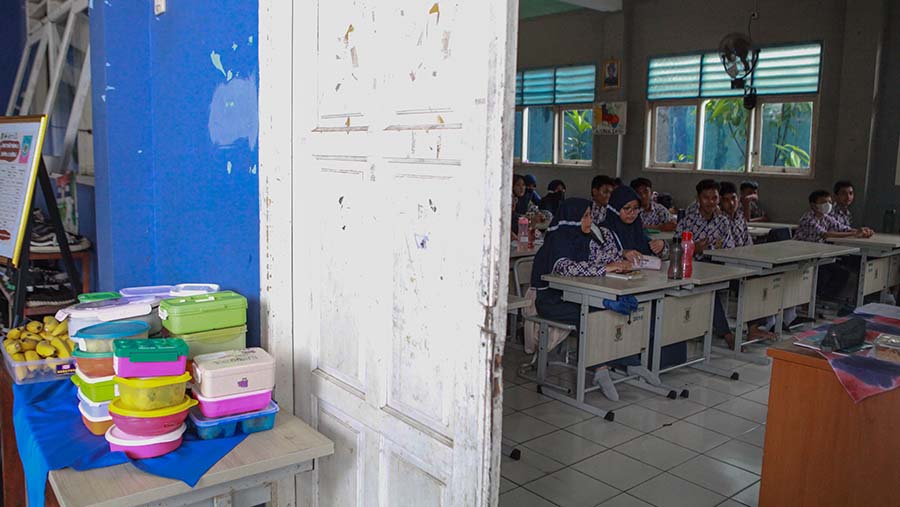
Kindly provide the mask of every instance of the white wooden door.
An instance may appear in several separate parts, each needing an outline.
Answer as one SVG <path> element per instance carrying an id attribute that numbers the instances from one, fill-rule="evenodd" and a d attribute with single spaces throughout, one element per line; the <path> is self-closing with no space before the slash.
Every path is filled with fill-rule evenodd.
<path id="1" fill-rule="evenodd" d="M 309 484 L 299 484 L 300 504 L 348 506 L 486 505 L 496 499 L 501 381 L 494 362 L 504 330 L 507 260 L 509 191 L 511 164 L 512 87 L 515 7 L 510 0 L 419 1 L 313 0 L 293 4 L 293 229 L 294 409 L 335 442 L 335 455 L 319 462 Z"/>

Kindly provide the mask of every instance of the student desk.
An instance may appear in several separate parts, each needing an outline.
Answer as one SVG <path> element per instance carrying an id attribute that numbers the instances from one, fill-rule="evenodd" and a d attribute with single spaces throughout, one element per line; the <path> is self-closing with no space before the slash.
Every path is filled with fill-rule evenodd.
<path id="1" fill-rule="evenodd" d="M 648 232 L 646 233 L 650 240 L 662 240 L 667 242 L 671 242 L 675 236 L 675 232 L 654 232 L 652 233 Z M 748 231 L 751 237 L 755 240 L 759 238 L 767 236 L 770 229 L 762 227 L 751 226 L 748 226 Z"/>
<path id="2" fill-rule="evenodd" d="M 748 227 L 755 227 L 769 230 L 773 229 L 786 228 L 793 230 L 798 228 L 798 224 L 781 223 L 771 222 L 748 222 Z"/>
<path id="3" fill-rule="evenodd" d="M 858 247 L 860 251 L 859 255 L 860 261 L 859 278 L 857 289 L 856 306 L 862 305 L 864 296 L 877 292 L 882 292 L 882 301 L 889 288 L 900 284 L 900 235 L 877 233 L 869 238 L 828 238 L 828 242 L 839 245 Z"/>
<path id="4" fill-rule="evenodd" d="M 539 249 L 543 243 L 542 241 L 536 241 L 533 247 L 529 248 L 527 246 L 524 248 L 519 247 L 518 241 L 512 241 L 510 245 L 510 259 L 514 260 L 515 259 L 530 257 L 534 257 Z"/>
<path id="5" fill-rule="evenodd" d="M 773 358 L 759 502 L 759 506 L 840 506 L 855 507 L 900 506 L 900 468 L 897 461 L 900 454 L 900 441 L 897 437 L 896 421 L 900 420 L 900 389 L 874 396 L 855 404 L 847 394 L 826 361 L 816 352 L 795 346 L 788 342 L 781 342 L 769 348 L 767 354 Z"/>
<path id="6" fill-rule="evenodd" d="M 783 309 L 808 303 L 810 317 L 815 315 L 815 300 L 818 266 L 834 262 L 836 257 L 855 253 L 859 250 L 853 247 L 789 240 L 728 249 L 712 250 L 707 253 L 714 262 L 757 270 L 757 276 L 739 281 L 737 313 L 733 354 L 751 362 L 767 362 L 766 358 L 743 354 L 741 346 L 743 342 L 743 324 L 753 320 L 776 315 L 775 333 L 780 335 L 783 321 Z"/>
<path id="7" fill-rule="evenodd" d="M 750 235 L 753 239 L 759 238 L 767 236 L 771 229 L 763 227 L 758 227 L 754 225 L 748 225 L 748 231 Z"/>
<path id="8" fill-rule="evenodd" d="M 61 507 L 121 507 L 149 504 L 156 506 L 197 505 L 255 505 L 269 502 L 273 505 L 285 505 L 284 499 L 293 495 L 287 494 L 279 500 L 278 482 L 283 480 L 287 487 L 292 488 L 295 483 L 292 476 L 313 470 L 313 460 L 333 454 L 334 447 L 331 441 L 294 416 L 278 414 L 273 430 L 248 435 L 246 439 L 209 470 L 193 489 L 182 482 L 144 473 L 128 463 L 120 465 L 80 472 L 67 468 L 50 472 L 49 481 Z"/>

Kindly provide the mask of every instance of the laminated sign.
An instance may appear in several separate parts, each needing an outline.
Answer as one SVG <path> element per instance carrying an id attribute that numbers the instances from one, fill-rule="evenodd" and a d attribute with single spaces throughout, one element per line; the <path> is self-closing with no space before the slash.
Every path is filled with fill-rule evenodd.
<path id="1" fill-rule="evenodd" d="M 24 236 L 40 159 L 40 155 L 46 124 L 46 116 L 32 116 L 28 117 L 0 117 L 0 257 L 4 257 L 12 260 L 13 265 L 18 265 L 22 242 L 29 239 Z"/>
<path id="2" fill-rule="evenodd" d="M 595 129 L 595 133 L 599 135 L 624 135 L 626 132 L 627 108 L 627 102 L 622 101 L 620 102 L 600 102 L 594 104 L 593 114 Z"/>

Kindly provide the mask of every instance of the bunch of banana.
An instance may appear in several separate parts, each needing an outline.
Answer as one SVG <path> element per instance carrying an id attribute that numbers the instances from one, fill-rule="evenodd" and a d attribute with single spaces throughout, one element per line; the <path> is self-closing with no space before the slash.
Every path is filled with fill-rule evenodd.
<path id="1" fill-rule="evenodd" d="M 45 316 L 42 321 L 30 321 L 25 325 L 10 329 L 3 341 L 3 347 L 12 359 L 17 362 L 35 362 L 44 359 L 55 358 L 66 359 L 71 357 L 74 346 L 68 334 L 68 321 L 59 322 L 53 316 Z M 56 363 L 43 366 L 35 364 L 14 367 L 16 379 L 20 382 L 42 370 L 53 372 Z"/>

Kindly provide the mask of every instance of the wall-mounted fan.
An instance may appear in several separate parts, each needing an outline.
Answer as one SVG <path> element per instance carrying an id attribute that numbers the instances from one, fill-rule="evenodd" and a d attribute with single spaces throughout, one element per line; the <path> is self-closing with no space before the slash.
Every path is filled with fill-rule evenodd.
<path id="1" fill-rule="evenodd" d="M 756 89 L 748 85 L 748 81 L 756 67 L 759 56 L 759 49 L 753 46 L 751 38 L 747 35 L 735 32 L 727 35 L 720 42 L 718 52 L 725 71 L 732 79 L 730 88 L 744 90 L 744 108 L 753 109 L 756 105 Z"/>

